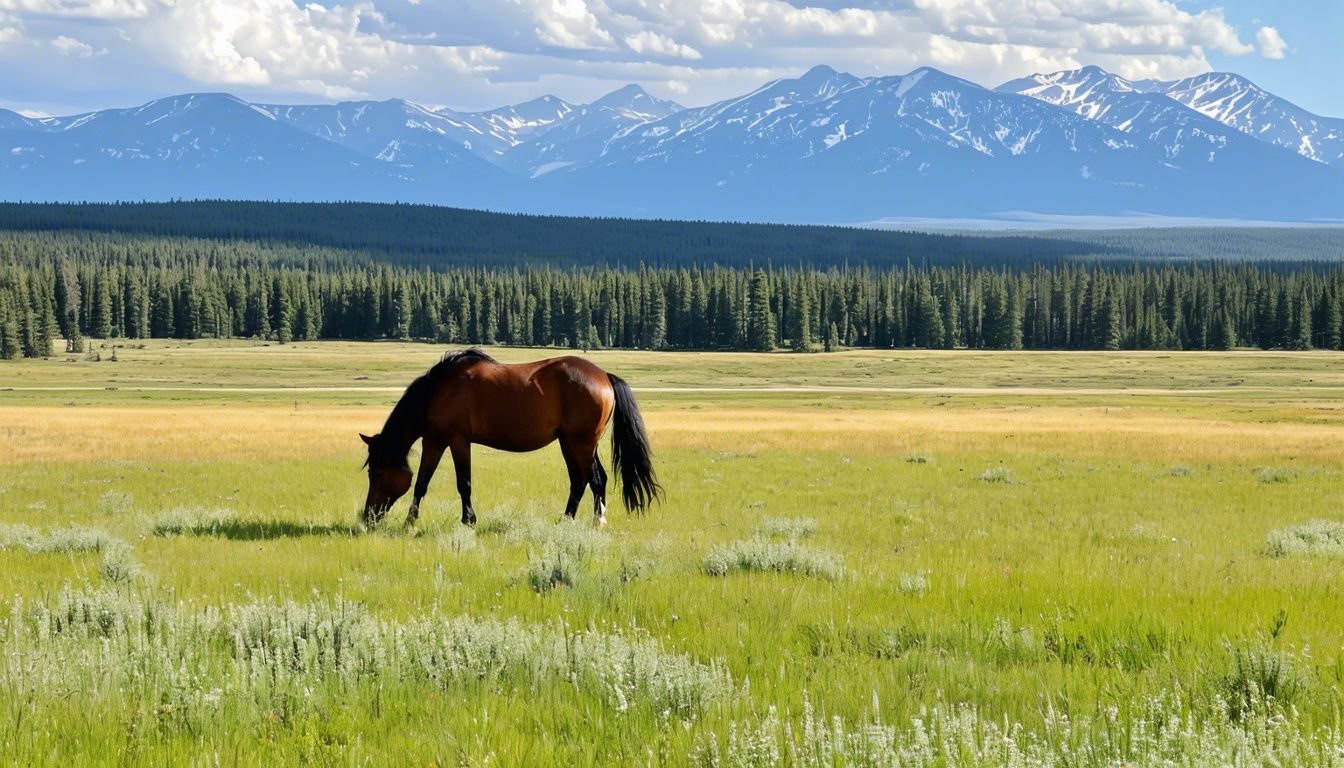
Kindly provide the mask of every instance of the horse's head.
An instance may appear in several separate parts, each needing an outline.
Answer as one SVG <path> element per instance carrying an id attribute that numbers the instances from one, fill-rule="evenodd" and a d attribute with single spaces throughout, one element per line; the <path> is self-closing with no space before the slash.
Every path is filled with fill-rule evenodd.
<path id="1" fill-rule="evenodd" d="M 413 476 L 405 456 L 398 456 L 387 446 L 386 441 L 381 435 L 368 436 L 361 434 L 361 438 L 368 447 L 368 457 L 366 462 L 369 478 L 369 487 L 364 508 L 363 519 L 366 526 L 371 526 L 379 522 L 390 507 L 411 488 Z"/>

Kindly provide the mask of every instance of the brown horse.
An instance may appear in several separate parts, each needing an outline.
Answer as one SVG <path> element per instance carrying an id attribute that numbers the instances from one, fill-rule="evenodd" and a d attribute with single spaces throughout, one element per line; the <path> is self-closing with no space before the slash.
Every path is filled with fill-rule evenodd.
<path id="1" fill-rule="evenodd" d="M 612 464 L 622 480 L 624 502 L 628 510 L 644 509 L 660 492 L 642 419 L 630 389 L 624 381 L 580 357 L 563 357 L 516 365 L 499 363 L 477 348 L 447 354 L 439 362 L 410 384 L 377 436 L 359 435 L 368 446 L 369 487 L 364 509 L 365 526 L 377 524 L 389 509 L 411 487 L 412 475 L 406 456 L 415 440 L 422 439 L 420 464 L 406 525 L 415 524 L 420 504 L 445 450 L 452 454 L 462 506 L 462 524 L 475 525 L 476 517 L 471 500 L 471 444 L 516 452 L 535 451 L 558 439 L 569 474 L 570 492 L 564 515 L 573 518 L 586 487 L 593 489 L 595 524 L 605 525 L 606 475 L 596 449 L 609 420 L 613 420 Z"/>

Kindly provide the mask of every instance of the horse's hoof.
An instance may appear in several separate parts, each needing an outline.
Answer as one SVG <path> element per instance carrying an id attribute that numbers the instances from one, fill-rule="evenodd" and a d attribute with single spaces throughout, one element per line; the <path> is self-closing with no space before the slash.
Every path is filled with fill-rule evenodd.
<path id="1" fill-rule="evenodd" d="M 607 524 L 607 520 L 605 516 L 599 517 L 594 517 L 594 527 L 598 529 L 604 528 Z"/>

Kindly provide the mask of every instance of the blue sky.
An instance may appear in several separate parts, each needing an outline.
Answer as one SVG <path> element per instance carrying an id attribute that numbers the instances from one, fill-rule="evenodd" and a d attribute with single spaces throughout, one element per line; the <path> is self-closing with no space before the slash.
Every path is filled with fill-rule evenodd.
<path id="1" fill-rule="evenodd" d="M 991 87 L 1018 76 L 1095 64 L 1129 77 L 1178 78 L 1213 69 L 1236 71 L 1317 113 L 1344 117 L 1344 0 L 1305 2 L 1174 0 L 341 0 L 0 0 L 0 107 L 54 115 L 135 103 L 188 91 L 227 91 L 256 101 L 303 102 L 399 97 L 471 110 L 550 94 L 574 101 L 591 100 L 630 81 L 691 106 L 741 94 L 772 78 L 794 76 L 821 62 L 858 75 L 899 74 L 930 65 Z"/>
<path id="2" fill-rule="evenodd" d="M 1270 23 L 1279 30 L 1289 47 L 1282 60 L 1272 60 L 1257 56 L 1234 57 L 1217 54 L 1210 55 L 1210 62 L 1216 69 L 1235 71 L 1251 79 L 1261 86 L 1319 114 L 1344 118 L 1344 0 L 1228 0 L 1224 2 L 1194 2 L 1182 4 L 1191 9 L 1222 7 L 1230 22 L 1248 30 Z"/>

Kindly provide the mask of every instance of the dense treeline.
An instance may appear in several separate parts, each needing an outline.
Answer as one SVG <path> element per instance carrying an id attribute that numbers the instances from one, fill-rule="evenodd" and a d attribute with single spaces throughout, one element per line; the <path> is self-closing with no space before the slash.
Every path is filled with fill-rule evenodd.
<path id="1" fill-rule="evenodd" d="M 1088 258 L 1143 260 L 1151 259 L 1337 261 L 1344 255 L 1344 227 L 1143 228 L 1015 233 L 936 234 L 825 226 L 798 226 L 515 215 L 430 206 L 351 203 L 275 203 L 236 201 L 196 201 L 163 203 L 59 204 L 0 204 L 0 232 L 55 232 L 224 240 L 359 251 L 379 260 L 410 266 L 659 266 L 785 264 L 824 268 L 847 265 L 877 267 L 919 265 L 955 266 L 967 263 L 1027 266 Z"/>
<path id="2" fill-rule="evenodd" d="M 419 339 L 464 343 L 667 349 L 831 349 L 843 346 L 1014 349 L 1222 349 L 1239 346 L 1340 349 L 1344 307 L 1344 268 L 1338 265 L 1164 264 L 1063 263 L 1028 267 L 925 266 L 830 268 L 753 267 L 517 268 L 452 267 L 439 270 L 392 265 L 321 248 L 275 247 L 243 242 L 91 235 L 0 235 L 0 357 L 50 355 L 58 338 L 77 351 L 84 337 L 254 337 L 287 341 L 313 339 Z"/>
<path id="3" fill-rule="evenodd" d="M 408 204 L 328 203 L 274 203 L 235 201 L 202 201 L 166 203 L 56 204 L 0 204 L 0 232 L 113 233 L 138 236 L 250 241 L 274 245 L 312 246 L 362 252 L 383 261 L 410 266 L 614 266 L 718 264 L 731 267 L 771 262 L 814 266 L 851 265 L 887 266 L 914 263 L 951 265 L 972 261 L 1025 264 L 1057 261 L 1086 254 L 1110 254 L 1112 248 L 1061 237 L 931 234 L 842 227 L 586 218 L 508 214 Z"/>

